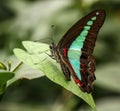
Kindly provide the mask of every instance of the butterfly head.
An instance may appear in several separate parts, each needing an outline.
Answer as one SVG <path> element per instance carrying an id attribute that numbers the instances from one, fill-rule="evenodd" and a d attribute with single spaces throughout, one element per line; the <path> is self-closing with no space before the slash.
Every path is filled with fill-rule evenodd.
<path id="1" fill-rule="evenodd" d="M 50 48 L 51 56 L 53 57 L 55 54 L 54 55 L 56 47 L 56 46 L 54 42 L 52 42 L 49 47 Z"/>
<path id="2" fill-rule="evenodd" d="M 50 48 L 51 56 L 51 57 L 57 61 L 58 63 L 60 61 L 57 48 L 56 44 L 53 42 L 52 42 L 49 47 Z"/>
<path id="3" fill-rule="evenodd" d="M 53 50 L 55 46 L 55 44 L 56 43 L 52 42 L 49 47 L 51 51 L 52 50 Z"/>

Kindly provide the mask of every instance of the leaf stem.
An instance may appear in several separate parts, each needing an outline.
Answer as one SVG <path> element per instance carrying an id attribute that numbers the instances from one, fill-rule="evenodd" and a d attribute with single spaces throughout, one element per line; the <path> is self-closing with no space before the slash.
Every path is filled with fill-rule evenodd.
<path id="1" fill-rule="evenodd" d="M 15 72 L 23 63 L 24 62 L 20 62 L 13 70 L 12 72 Z"/>

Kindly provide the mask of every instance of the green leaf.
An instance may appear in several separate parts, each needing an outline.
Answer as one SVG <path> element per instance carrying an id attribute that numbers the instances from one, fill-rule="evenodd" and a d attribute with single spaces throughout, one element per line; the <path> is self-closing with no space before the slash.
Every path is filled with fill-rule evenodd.
<path id="1" fill-rule="evenodd" d="M 36 68 L 43 72 L 49 79 L 65 88 L 66 89 L 70 91 L 74 94 L 81 98 L 85 101 L 91 106 L 94 111 L 96 111 L 96 107 L 93 99 L 91 95 L 92 94 L 89 94 L 82 92 L 78 86 L 76 84 L 73 79 L 70 81 L 69 82 L 65 80 L 65 78 L 62 72 L 59 64 L 54 60 L 49 57 L 48 54 L 50 54 L 49 49 L 49 45 L 41 43 L 32 42 L 28 41 L 24 41 L 23 44 L 23 45 L 27 51 L 27 52 L 23 50 L 19 49 L 14 49 L 14 52 L 16 56 L 26 64 L 34 68 Z"/>
<path id="2" fill-rule="evenodd" d="M 15 76 L 7 82 L 7 87 L 16 81 L 24 78 L 26 79 L 30 79 L 28 80 L 33 79 L 44 76 L 44 74 L 37 69 L 34 69 L 27 65 L 26 65 L 19 60 L 17 60 L 19 59 L 15 57 L 17 56 L 10 56 L 9 59 L 12 63 L 11 66 L 11 72 L 12 70 L 15 74 Z"/>
<path id="3" fill-rule="evenodd" d="M 0 84 L 6 83 L 7 81 L 14 77 L 14 72 L 12 72 L 0 69 Z"/>
<path id="4" fill-rule="evenodd" d="M 4 92 L 6 88 L 6 84 L 8 81 L 9 80 L 14 77 L 14 73 L 12 72 L 7 71 L 2 69 L 0 69 L 0 95 L 4 93 L 2 92 Z"/>

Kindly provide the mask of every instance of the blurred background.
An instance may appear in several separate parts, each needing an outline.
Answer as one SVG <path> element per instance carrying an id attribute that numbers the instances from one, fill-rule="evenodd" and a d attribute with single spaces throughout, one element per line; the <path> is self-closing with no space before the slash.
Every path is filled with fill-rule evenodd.
<path id="1" fill-rule="evenodd" d="M 78 20 L 85 15 L 93 10 L 98 9 L 105 9 L 107 14 L 105 22 L 99 33 L 94 53 L 96 60 L 96 72 L 95 72 L 97 79 L 95 82 L 93 93 L 93 96 L 97 106 L 98 111 L 120 111 L 120 1 L 118 0 L 0 0 L 0 61 L 5 59 L 9 56 L 13 54 L 13 49 L 16 47 L 22 48 L 21 41 L 26 40 L 33 40 L 31 41 L 42 40 L 39 42 L 45 42 L 50 44 L 50 40 L 44 38 L 53 38 L 56 43 L 57 43 L 67 30 Z M 22 80 L 18 86 L 14 85 L 8 88 L 0 104 L 0 111 L 60 111 L 90 111 L 88 105 L 83 101 L 79 98 L 74 95 L 70 92 L 57 85 L 49 80 L 45 77 L 32 80 Z M 52 24 L 55 26 L 54 30 L 50 28 Z M 54 31 L 54 34 L 51 33 Z"/>

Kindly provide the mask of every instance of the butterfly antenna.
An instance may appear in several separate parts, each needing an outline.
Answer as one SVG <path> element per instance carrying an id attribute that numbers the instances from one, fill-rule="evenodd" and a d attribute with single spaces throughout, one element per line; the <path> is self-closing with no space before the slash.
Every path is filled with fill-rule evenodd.
<path id="1" fill-rule="evenodd" d="M 54 42 L 54 38 L 53 40 L 55 33 L 55 26 L 53 25 L 51 25 L 51 30 L 52 28 L 51 35 L 51 40 L 53 44 Z"/>

